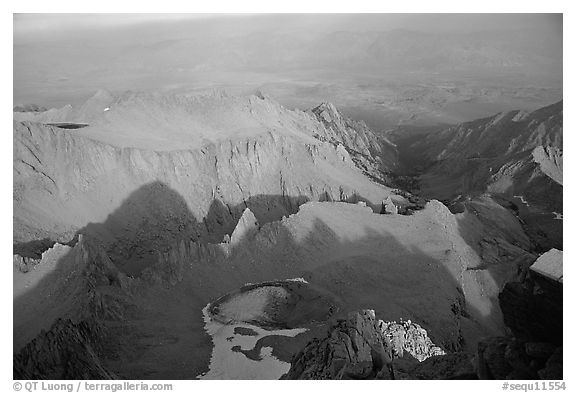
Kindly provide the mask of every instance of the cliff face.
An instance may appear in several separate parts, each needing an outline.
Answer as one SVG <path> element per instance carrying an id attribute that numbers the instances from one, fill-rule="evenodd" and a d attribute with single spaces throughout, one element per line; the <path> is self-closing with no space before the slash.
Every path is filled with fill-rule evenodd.
<path id="1" fill-rule="evenodd" d="M 342 145 L 323 142 L 311 136 L 325 129 L 323 125 L 307 114 L 288 111 L 272 101 L 255 97 L 244 100 L 233 98 L 210 98 L 208 103 L 187 99 L 137 96 L 121 99 L 94 121 L 94 125 L 80 130 L 70 130 L 29 122 L 14 122 L 14 241 L 21 242 L 44 238 L 68 242 L 79 229 L 96 236 L 115 257 L 131 260 L 154 250 L 164 250 L 171 241 L 180 238 L 190 238 L 201 241 L 220 242 L 226 234 L 230 235 L 245 207 L 250 207 L 259 222 L 265 223 L 297 211 L 299 205 L 308 200 L 366 200 L 375 206 L 390 193 L 388 189 L 372 182 L 356 167 L 348 152 Z M 159 202 L 155 195 L 165 194 L 163 186 L 175 192 Z M 211 140 L 201 140 L 210 129 L 217 129 Z M 166 124 L 155 127 L 159 117 L 166 119 Z M 132 136 L 133 146 L 124 146 L 128 136 Z M 160 109 L 145 111 L 155 103 Z M 191 121 L 189 131 L 184 127 L 185 121 Z M 135 247 L 145 249 L 133 253 Z M 123 204 L 129 198 L 130 205 Z"/>
<path id="2" fill-rule="evenodd" d="M 329 141 L 343 144 L 346 148 L 350 150 L 353 156 L 363 156 L 369 159 L 379 162 L 383 169 L 390 171 L 396 167 L 397 163 L 397 154 L 395 145 L 383 137 L 376 135 L 363 121 L 355 121 L 345 117 L 338 110 L 332 103 L 323 103 L 309 111 L 324 125 L 317 137 Z"/>
<path id="3" fill-rule="evenodd" d="M 434 345 L 423 328 L 409 321 L 400 323 L 377 320 L 373 310 L 363 310 L 358 312 L 352 312 L 344 319 L 338 320 L 329 330 L 327 336 L 311 341 L 293 358 L 289 372 L 284 375 L 282 379 L 419 379 L 423 377 L 428 379 L 453 378 L 469 378 L 475 374 L 471 359 L 462 354 L 458 357 L 451 355 L 445 356 L 444 351 Z M 432 368 L 429 362 L 423 362 L 427 359 L 435 363 Z"/>
<path id="4" fill-rule="evenodd" d="M 356 165 L 370 176 L 386 183 L 390 183 L 390 174 L 398 167 L 398 154 L 396 146 L 384 137 L 375 134 L 365 123 L 352 120 L 342 115 L 332 103 L 324 103 L 308 111 L 324 125 L 314 137 L 335 144 L 342 144 L 349 153 Z"/>

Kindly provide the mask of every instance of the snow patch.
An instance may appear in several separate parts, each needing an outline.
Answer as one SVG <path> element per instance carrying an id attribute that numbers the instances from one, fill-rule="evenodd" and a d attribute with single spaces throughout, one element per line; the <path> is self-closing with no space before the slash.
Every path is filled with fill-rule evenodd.
<path id="1" fill-rule="evenodd" d="M 296 282 L 300 282 L 304 283 L 309 284 L 304 278 L 300 277 L 298 278 L 285 279 L 287 280 L 285 281 Z"/>
<path id="2" fill-rule="evenodd" d="M 260 352 L 261 360 L 256 361 L 248 358 L 243 353 L 232 351 L 233 347 L 238 346 L 244 350 L 251 350 L 261 338 L 272 335 L 281 335 L 289 337 L 293 337 L 306 331 L 306 328 L 274 330 L 268 330 L 246 323 L 235 323 L 225 324 L 212 319 L 209 311 L 210 303 L 203 308 L 203 317 L 206 331 L 211 337 L 214 345 L 209 365 L 209 371 L 196 377 L 200 379 L 278 379 L 290 369 L 290 363 L 281 361 L 272 355 L 272 347 L 262 347 Z M 242 327 L 254 331 L 257 335 L 242 335 L 234 332 L 236 327 Z"/>
<path id="3" fill-rule="evenodd" d="M 519 198 L 521 202 L 527 206 L 530 206 L 528 202 L 526 201 L 522 195 L 514 195 L 515 198 Z"/>

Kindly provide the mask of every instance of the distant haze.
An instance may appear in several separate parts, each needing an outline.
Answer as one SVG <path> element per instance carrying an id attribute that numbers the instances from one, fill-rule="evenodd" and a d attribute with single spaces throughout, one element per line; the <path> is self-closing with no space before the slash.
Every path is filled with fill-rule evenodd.
<path id="1" fill-rule="evenodd" d="M 240 22 L 237 26 L 256 31 L 260 29 L 266 30 L 271 27 L 288 31 L 295 28 L 329 32 L 340 30 L 349 30 L 354 31 L 404 29 L 427 31 L 455 31 L 466 32 L 496 29 L 512 30 L 517 29 L 535 29 L 555 31 L 560 37 L 562 32 L 562 16 L 558 14 L 296 14 L 256 15 L 250 14 L 78 14 L 14 14 L 14 30 L 16 34 L 15 40 L 29 38 L 34 39 L 34 33 L 51 34 L 68 31 L 89 30 L 104 28 L 114 28 L 155 23 L 172 23 L 180 21 L 197 22 L 201 20 L 217 21 L 236 19 Z"/>
<path id="2" fill-rule="evenodd" d="M 16 14 L 14 18 L 14 105 L 34 104 L 49 107 L 80 103 L 101 88 L 116 92 L 127 90 L 157 90 L 187 93 L 215 88 L 241 93 L 263 90 L 286 105 L 304 107 L 320 101 L 333 101 L 350 112 L 369 111 L 369 117 L 382 119 L 384 125 L 408 121 L 457 121 L 498 108 L 531 109 L 562 98 L 562 15 L 554 14 L 321 14 L 238 15 L 184 14 Z"/>

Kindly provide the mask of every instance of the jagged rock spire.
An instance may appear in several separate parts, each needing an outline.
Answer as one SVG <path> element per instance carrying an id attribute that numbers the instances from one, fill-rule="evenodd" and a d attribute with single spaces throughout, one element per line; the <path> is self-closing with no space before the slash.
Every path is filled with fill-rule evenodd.
<path id="1" fill-rule="evenodd" d="M 259 225 L 257 219 L 249 208 L 246 208 L 243 213 L 231 236 L 230 241 L 232 245 L 239 243 L 242 238 L 250 232 L 259 228 Z"/>

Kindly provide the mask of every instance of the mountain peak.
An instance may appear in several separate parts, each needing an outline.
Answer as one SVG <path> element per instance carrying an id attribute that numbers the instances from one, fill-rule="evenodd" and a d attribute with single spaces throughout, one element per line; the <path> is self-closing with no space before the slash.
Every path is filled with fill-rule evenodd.
<path id="1" fill-rule="evenodd" d="M 343 117 L 338 110 L 335 105 L 330 102 L 324 102 L 311 110 L 317 116 L 321 118 L 325 121 L 329 123 L 338 121 Z"/>
<path id="2" fill-rule="evenodd" d="M 250 209 L 246 208 L 243 213 L 231 236 L 230 244 L 238 244 L 246 235 L 259 227 L 258 221 Z"/>

